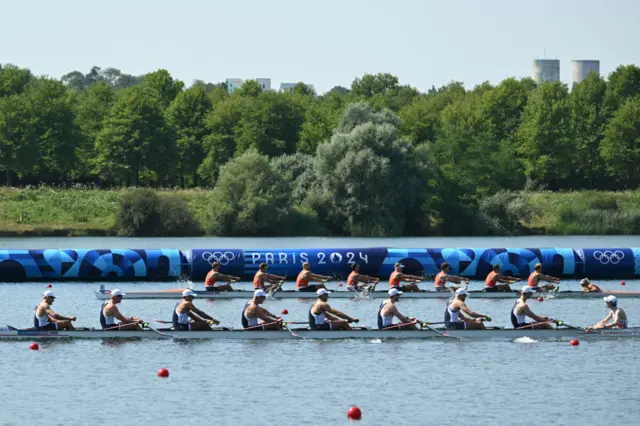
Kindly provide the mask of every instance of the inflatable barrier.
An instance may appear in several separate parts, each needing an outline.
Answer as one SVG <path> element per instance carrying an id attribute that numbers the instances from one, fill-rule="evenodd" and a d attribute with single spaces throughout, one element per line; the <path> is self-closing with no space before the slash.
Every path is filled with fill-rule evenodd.
<path id="1" fill-rule="evenodd" d="M 184 279 L 202 281 L 215 261 L 221 265 L 221 272 L 239 276 L 246 280 L 251 280 L 261 263 L 267 263 L 269 272 L 294 280 L 304 262 L 309 262 L 314 272 L 343 280 L 348 276 L 354 263 L 359 264 L 361 273 L 387 279 L 391 273 L 396 262 L 403 262 L 407 274 L 431 276 L 437 274 L 443 261 L 449 263 L 454 274 L 477 280 L 484 280 L 494 264 L 501 265 L 502 273 L 526 278 L 537 263 L 541 263 L 544 273 L 563 278 L 572 277 L 609 278 L 632 278 L 640 276 L 640 248 L 445 248 L 377 248 L 333 249 L 329 248 L 305 249 L 244 250 L 238 249 L 203 249 L 181 250 L 174 249 L 138 250 L 129 249 L 81 250 L 68 249 L 62 250 L 0 250 L 0 282 L 84 280 L 82 281 L 162 281 Z"/>

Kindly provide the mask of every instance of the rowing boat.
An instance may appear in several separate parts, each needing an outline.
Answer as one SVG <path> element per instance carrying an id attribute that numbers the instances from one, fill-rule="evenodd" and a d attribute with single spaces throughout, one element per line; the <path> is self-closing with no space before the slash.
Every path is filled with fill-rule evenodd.
<path id="1" fill-rule="evenodd" d="M 363 328 L 350 330 L 334 331 L 312 331 L 307 328 L 291 329 L 294 335 L 287 331 L 262 331 L 235 329 L 204 331 L 174 331 L 167 328 L 155 330 L 129 331 L 106 331 L 91 329 L 86 330 L 58 331 L 18 330 L 11 328 L 0 328 L 0 339 L 68 339 L 72 338 L 93 339 L 204 339 L 260 340 L 325 339 L 405 339 L 458 338 L 484 340 L 505 339 L 510 340 L 526 337 L 538 340 L 551 340 L 609 338 L 627 338 L 640 337 L 640 327 L 624 329 L 607 329 L 594 331 L 586 333 L 578 329 L 560 327 L 556 329 L 540 330 L 522 329 L 492 328 L 484 330 L 457 330 L 433 329 L 449 335 L 445 336 L 430 329 L 414 330 L 383 330 Z"/>
<path id="2" fill-rule="evenodd" d="M 606 295 L 614 295 L 619 298 L 631 298 L 640 297 L 640 292 L 625 291 L 584 292 L 580 291 L 560 291 L 556 292 L 539 292 L 538 295 L 555 298 L 573 298 L 584 299 L 601 298 Z M 181 299 L 183 288 L 174 290 L 142 291 L 125 291 L 124 299 Z M 194 291 L 198 297 L 216 299 L 232 299 L 236 298 L 249 299 L 253 297 L 253 291 L 239 290 L 218 292 L 212 291 Z M 387 291 L 374 291 L 368 294 L 351 291 L 333 291 L 329 297 L 334 298 L 388 298 Z M 401 298 L 434 299 L 447 299 L 452 297 L 453 293 L 448 291 L 433 291 L 429 290 L 420 292 L 404 292 Z M 520 293 L 516 291 L 506 292 L 486 292 L 481 290 L 475 291 L 468 291 L 468 295 L 473 298 L 494 299 L 511 299 L 519 297 Z M 290 290 L 281 290 L 271 297 L 277 299 L 314 299 L 318 296 L 314 292 L 302 292 Z M 110 290 L 102 289 L 94 292 L 96 297 L 102 300 L 110 299 Z"/>

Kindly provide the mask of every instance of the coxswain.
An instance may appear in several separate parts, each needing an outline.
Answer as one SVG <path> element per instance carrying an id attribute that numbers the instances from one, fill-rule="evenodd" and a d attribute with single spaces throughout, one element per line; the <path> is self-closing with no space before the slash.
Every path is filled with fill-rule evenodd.
<path id="1" fill-rule="evenodd" d="M 628 328 L 628 321 L 626 313 L 623 309 L 617 307 L 617 299 L 614 295 L 610 295 L 603 298 L 605 302 L 607 307 L 611 310 L 606 317 L 595 325 L 585 328 L 588 329 L 617 328 Z"/>
<path id="2" fill-rule="evenodd" d="M 177 304 L 174 310 L 172 320 L 174 329 L 177 331 L 198 331 L 213 330 L 208 323 L 220 324 L 220 322 L 206 313 L 196 308 L 193 302 L 196 295 L 192 290 L 187 289 L 182 292 L 182 301 Z M 192 318 L 192 322 L 188 320 Z"/>
<path id="3" fill-rule="evenodd" d="M 484 291 L 489 292 L 506 292 L 511 291 L 510 284 L 517 282 L 520 279 L 513 277 L 511 277 L 500 275 L 501 269 L 499 264 L 495 264 L 490 272 L 486 278 L 485 283 Z M 502 283 L 504 284 L 497 284 Z"/>
<path id="4" fill-rule="evenodd" d="M 141 319 L 136 317 L 126 317 L 122 315 L 116 305 L 122 302 L 123 297 L 125 294 L 118 289 L 111 290 L 111 299 L 103 304 L 102 303 L 100 314 L 100 323 L 103 330 L 107 329 L 115 331 L 122 330 L 141 330 L 140 324 L 144 322 Z M 120 321 L 120 323 L 116 323 L 116 319 Z"/>
<path id="5" fill-rule="evenodd" d="M 602 292 L 602 290 L 597 286 L 590 282 L 589 278 L 585 278 L 580 281 L 580 285 L 582 286 L 582 291 L 585 292 Z"/>
<path id="6" fill-rule="evenodd" d="M 269 274 L 266 272 L 268 267 L 267 263 L 260 263 L 258 272 L 254 275 L 253 284 L 254 290 L 261 289 L 267 292 L 271 290 L 275 285 L 281 285 L 285 281 L 285 277 L 277 276 L 279 275 Z M 265 286 L 265 281 L 269 282 L 269 285 Z"/>
<path id="7" fill-rule="evenodd" d="M 541 280 L 558 283 L 560 282 L 560 279 L 552 276 L 542 274 L 542 265 L 538 262 L 534 267 L 534 271 L 529 275 L 528 280 L 528 286 L 534 290 L 538 291 L 542 290 L 547 291 L 553 290 L 557 288 L 557 286 L 552 284 L 545 284 L 540 287 L 539 282 Z"/>
<path id="8" fill-rule="evenodd" d="M 454 286 L 446 287 L 446 282 L 450 282 L 454 283 L 459 284 L 463 282 L 467 284 L 469 283 L 469 279 L 452 275 L 448 275 L 451 268 L 447 262 L 441 263 L 441 270 L 436 276 L 434 280 L 434 286 L 436 291 L 442 291 L 449 290 L 456 291 L 459 287 Z"/>
<path id="9" fill-rule="evenodd" d="M 40 304 L 35 308 L 34 323 L 34 327 L 40 330 L 73 330 L 75 329 L 72 322 L 78 319 L 74 316 L 69 317 L 63 316 L 53 311 L 51 307 L 56 297 L 52 291 L 45 291 L 43 294 L 43 298 Z"/>
<path id="10" fill-rule="evenodd" d="M 360 292 L 364 289 L 358 284 L 377 284 L 380 279 L 365 275 L 359 273 L 360 267 L 358 263 L 353 263 L 351 267 L 352 271 L 349 275 L 347 279 L 347 290 L 352 291 Z"/>
<path id="11" fill-rule="evenodd" d="M 402 324 L 408 324 L 398 327 L 393 327 L 392 330 L 415 330 L 419 328 L 416 325 L 408 323 L 420 322 L 419 320 L 413 317 L 407 317 L 400 313 L 396 305 L 402 292 L 394 288 L 393 288 L 388 291 L 388 299 L 381 303 L 377 316 L 378 328 L 384 330 L 395 325 L 393 322 L 394 317 L 398 318 Z"/>
<path id="12" fill-rule="evenodd" d="M 455 299 L 451 302 L 450 302 L 445 310 L 444 319 L 446 329 L 463 330 L 470 329 L 468 330 L 486 329 L 482 321 L 486 320 L 492 319 L 486 315 L 477 313 L 468 308 L 465 302 L 467 295 L 467 291 L 463 289 L 458 289 L 455 293 Z M 461 313 L 467 314 L 467 317 Z"/>
<path id="13" fill-rule="evenodd" d="M 238 281 L 242 278 L 239 277 L 223 274 L 219 272 L 220 266 L 219 262 L 212 262 L 212 270 L 207 273 L 204 284 L 206 291 L 233 291 L 231 284 L 219 284 L 218 281 L 221 281 L 229 283 L 234 281 Z"/>
<path id="14" fill-rule="evenodd" d="M 282 318 L 271 313 L 260 306 L 265 300 L 267 296 L 266 292 L 262 289 L 254 290 L 254 295 L 253 299 L 247 302 L 242 312 L 241 322 L 244 328 L 250 328 L 255 331 L 266 330 L 281 330 Z M 260 320 L 264 321 L 261 323 L 258 321 Z"/>
<path id="15" fill-rule="evenodd" d="M 539 316 L 533 313 L 527 304 L 527 300 L 533 296 L 534 290 L 530 287 L 526 286 L 522 288 L 521 295 L 516 302 L 513 307 L 510 314 L 511 321 L 514 328 L 523 328 L 528 326 L 533 329 L 551 329 L 552 325 L 544 322 L 553 321 L 548 316 Z M 532 318 L 536 323 L 527 322 L 526 317 Z"/>
<path id="16" fill-rule="evenodd" d="M 307 292 L 316 291 L 320 289 L 326 289 L 324 282 L 330 279 L 331 277 L 315 274 L 310 270 L 310 266 L 309 262 L 304 262 L 302 265 L 302 271 L 298 275 L 296 281 L 296 291 Z M 320 284 L 310 284 L 310 282 L 317 282 Z"/>
<path id="17" fill-rule="evenodd" d="M 390 288 L 395 288 L 402 292 L 418 292 L 422 291 L 417 284 L 423 280 L 419 277 L 410 275 L 403 274 L 402 270 L 405 266 L 401 263 L 396 263 L 394 266 L 394 270 L 391 274 L 389 280 L 389 284 Z M 402 281 L 410 283 L 410 284 L 401 285 Z"/>
<path id="18" fill-rule="evenodd" d="M 333 308 L 328 304 L 329 292 L 325 289 L 319 289 L 316 293 L 318 298 L 309 311 L 309 325 L 311 330 L 351 330 L 349 324 L 353 322 L 358 323 L 360 319 L 351 317 L 338 310 Z"/>

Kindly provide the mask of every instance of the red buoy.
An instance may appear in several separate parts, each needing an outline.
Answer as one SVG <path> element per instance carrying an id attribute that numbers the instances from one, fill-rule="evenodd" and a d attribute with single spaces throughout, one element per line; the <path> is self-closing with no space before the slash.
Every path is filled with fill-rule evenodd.
<path id="1" fill-rule="evenodd" d="M 361 410 L 356 406 L 352 406 L 348 409 L 347 416 L 348 418 L 354 420 L 360 420 L 362 415 Z"/>
<path id="2" fill-rule="evenodd" d="M 48 284 L 47 287 L 48 288 L 52 288 L 52 284 Z"/>
<path id="3" fill-rule="evenodd" d="M 162 368 L 157 372 L 158 377 L 166 378 L 169 377 L 169 373 L 167 369 L 163 368 Z"/>
<path id="4" fill-rule="evenodd" d="M 38 343 L 34 343 L 36 342 L 32 343 L 31 343 L 29 347 L 30 350 L 39 350 L 39 346 Z"/>
<path id="5" fill-rule="evenodd" d="M 287 309 L 283 309 L 281 312 L 282 315 L 286 315 L 288 314 L 288 310 Z"/>
<path id="6" fill-rule="evenodd" d="M 626 285 L 625 281 L 624 281 L 620 282 L 621 287 L 622 286 L 625 286 Z"/>
<path id="7" fill-rule="evenodd" d="M 341 282 L 337 284 L 338 287 L 342 287 L 343 286 L 343 282 L 342 284 Z"/>
<path id="8" fill-rule="evenodd" d="M 544 300 L 542 296 L 538 297 L 537 301 L 539 302 L 543 302 L 543 300 Z"/>
<path id="9" fill-rule="evenodd" d="M 576 339 L 574 339 L 570 341 L 570 345 L 573 346 L 577 346 L 579 345 L 579 341 Z"/>

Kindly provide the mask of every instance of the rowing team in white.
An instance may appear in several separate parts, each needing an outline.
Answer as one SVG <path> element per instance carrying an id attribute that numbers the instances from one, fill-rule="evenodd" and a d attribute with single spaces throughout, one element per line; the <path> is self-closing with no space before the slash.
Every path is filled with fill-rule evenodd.
<path id="1" fill-rule="evenodd" d="M 359 322 L 358 318 L 352 317 L 330 306 L 328 302 L 330 292 L 323 288 L 316 291 L 317 299 L 309 311 L 308 322 L 310 330 L 351 330 L 350 324 Z M 174 329 L 178 331 L 199 331 L 212 330 L 211 325 L 219 325 L 219 321 L 196 307 L 193 302 L 196 295 L 192 290 L 187 289 L 182 292 L 182 299 L 174 308 L 172 321 Z M 467 290 L 457 289 L 453 300 L 447 305 L 444 315 L 444 324 L 447 329 L 463 329 L 477 330 L 485 328 L 483 321 L 491 321 L 490 316 L 472 311 L 466 304 Z M 261 330 L 280 330 L 283 326 L 283 319 L 262 307 L 267 295 L 264 290 L 258 289 L 251 300 L 246 303 L 242 311 L 241 321 L 244 329 Z M 399 311 L 397 304 L 403 292 L 395 288 L 388 290 L 388 298 L 380 304 L 377 316 L 378 329 L 417 329 L 426 324 L 414 317 L 407 317 Z M 122 316 L 117 306 L 122 302 L 124 294 L 118 288 L 111 291 L 111 299 L 100 306 L 100 322 L 103 330 L 142 330 L 144 323 L 140 318 Z M 548 317 L 535 314 L 526 302 L 534 295 L 534 290 L 525 285 L 510 312 L 511 322 L 514 328 L 550 329 L 555 321 Z M 68 317 L 55 313 L 51 307 L 55 299 L 53 291 L 44 291 L 42 302 L 36 308 L 34 318 L 34 328 L 41 330 L 74 330 L 72 322 L 76 321 L 76 316 Z M 617 306 L 617 298 L 611 295 L 603 298 L 610 313 L 602 320 L 586 329 L 611 328 L 627 328 L 628 324 L 626 312 Z M 393 323 L 395 317 L 401 322 Z"/>

